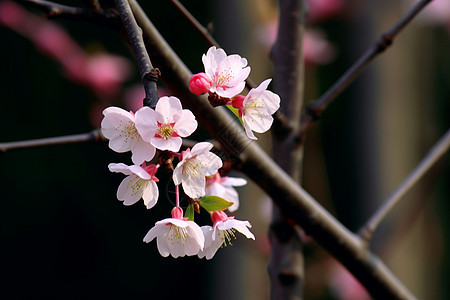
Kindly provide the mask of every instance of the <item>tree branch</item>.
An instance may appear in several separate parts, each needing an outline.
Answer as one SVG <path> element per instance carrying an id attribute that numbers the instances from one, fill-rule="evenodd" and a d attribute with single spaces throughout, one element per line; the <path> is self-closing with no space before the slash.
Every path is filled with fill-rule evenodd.
<path id="1" fill-rule="evenodd" d="M 163 79 L 175 95 L 179 95 L 184 107 L 193 111 L 199 121 L 211 135 L 221 143 L 225 152 L 239 160 L 242 165 L 241 170 L 269 194 L 285 216 L 289 217 L 298 224 L 321 245 L 334 256 L 356 276 L 368 290 L 375 299 L 416 299 L 375 255 L 366 248 L 357 235 L 352 233 L 340 223 L 278 166 L 255 142 L 249 141 L 242 129 L 223 108 L 212 108 L 207 100 L 206 96 L 195 96 L 189 92 L 189 79 L 192 74 L 157 31 L 135 0 L 130 0 L 130 4 L 138 22 L 143 30 L 149 46 L 155 52 L 165 75 Z"/>
<path id="2" fill-rule="evenodd" d="M 423 159 L 395 191 L 388 197 L 384 203 L 366 223 L 359 231 L 360 236 L 364 242 L 369 243 L 373 234 L 381 222 L 407 192 L 450 148 L 450 130 L 448 130 L 444 136 L 432 147 Z"/>
<path id="3" fill-rule="evenodd" d="M 159 69 L 154 69 L 147 52 L 142 35 L 142 31 L 137 24 L 128 2 L 128 0 L 115 0 L 115 3 L 118 9 L 126 31 L 128 35 L 137 60 L 140 73 L 143 83 L 146 95 L 144 101 L 144 105 L 153 108 L 155 108 L 158 101 L 157 84 L 160 74 Z"/>
<path id="4" fill-rule="evenodd" d="M 24 148 L 41 147 L 43 146 L 58 145 L 76 143 L 91 142 L 95 142 L 106 141 L 102 134 L 100 129 L 96 129 L 92 131 L 87 133 L 66 136 L 46 138 L 32 140 L 12 142 L 0 143 L 0 151 L 5 152 L 11 150 Z"/>
<path id="5" fill-rule="evenodd" d="M 18 1 L 35 8 L 40 10 L 46 14 L 48 18 L 55 18 L 74 19 L 83 20 L 91 22 L 102 25 L 107 25 L 113 28 L 118 28 L 119 26 L 117 11 L 112 9 L 108 9 L 104 10 L 99 7 L 95 10 L 91 7 L 88 9 L 80 7 L 74 7 L 58 4 L 50 1 L 38 0 L 20 0 Z"/>
<path id="6" fill-rule="evenodd" d="M 379 38 L 346 72 L 317 100 L 308 104 L 302 117 L 301 125 L 297 135 L 297 142 L 302 145 L 307 131 L 311 126 L 313 122 L 319 119 L 323 112 L 337 96 L 351 84 L 370 64 L 378 55 L 386 50 L 392 44 L 394 39 L 401 30 L 432 0 L 423 0 L 418 3 L 409 11 L 390 29 L 386 33 L 382 34 Z"/>
<path id="7" fill-rule="evenodd" d="M 302 42 L 306 9 L 303 1 L 293 0 L 279 0 L 280 12 L 277 39 L 272 50 L 272 55 L 275 70 L 274 83 L 275 92 L 280 96 L 282 100 L 280 109 L 286 112 L 286 120 L 291 124 L 300 124 L 301 111 L 303 100 L 304 70 L 302 46 Z M 296 300 L 301 298 L 303 293 L 304 271 L 303 245 L 297 229 L 298 225 L 294 225 L 280 212 L 279 208 L 274 206 L 271 223 L 269 229 L 269 235 L 271 243 L 271 253 L 268 268 L 271 286 L 271 299 Z M 273 146 L 274 160 L 295 182 L 300 183 L 301 179 L 301 169 L 303 148 L 295 146 L 295 131 L 291 130 L 280 134 L 278 125 L 272 132 L 274 141 Z"/>

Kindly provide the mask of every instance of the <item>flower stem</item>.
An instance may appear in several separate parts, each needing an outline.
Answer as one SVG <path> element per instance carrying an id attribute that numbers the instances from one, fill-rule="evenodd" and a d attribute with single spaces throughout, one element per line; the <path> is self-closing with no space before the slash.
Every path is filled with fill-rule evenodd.
<path id="1" fill-rule="evenodd" d="M 179 185 L 175 185 L 175 191 L 176 203 L 176 207 L 180 207 L 179 204 Z"/>

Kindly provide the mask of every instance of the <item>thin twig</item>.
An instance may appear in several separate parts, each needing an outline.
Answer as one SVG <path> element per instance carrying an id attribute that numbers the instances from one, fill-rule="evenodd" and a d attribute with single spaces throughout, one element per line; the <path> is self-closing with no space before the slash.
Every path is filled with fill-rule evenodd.
<path id="1" fill-rule="evenodd" d="M 146 95 L 144 101 L 144 105 L 155 108 L 158 101 L 157 84 L 160 74 L 159 69 L 154 69 L 147 52 L 142 35 L 142 31 L 135 20 L 133 13 L 127 0 L 115 0 L 115 3 L 118 9 L 126 31 L 128 35 L 137 60 Z"/>
<path id="2" fill-rule="evenodd" d="M 450 130 L 448 130 L 444 136 L 432 147 L 424 158 L 401 184 L 387 199 L 384 203 L 366 223 L 360 230 L 359 233 L 360 237 L 368 244 L 377 228 L 382 221 L 400 200 L 412 187 L 450 148 Z"/>
<path id="3" fill-rule="evenodd" d="M 359 279 L 375 299 L 415 299 L 414 295 L 396 278 L 377 256 L 364 246 L 359 237 L 351 232 L 339 222 L 277 165 L 257 143 L 249 141 L 242 129 L 222 107 L 216 108 L 211 107 L 205 96 L 196 96 L 189 92 L 189 79 L 192 74 L 161 36 L 139 5 L 135 0 L 130 0 L 130 4 L 137 19 L 154 51 L 158 53 L 158 59 L 160 64 L 170 81 L 165 81 L 169 86 L 175 95 L 182 95 L 183 106 L 191 110 L 196 116 L 198 120 L 213 137 L 221 142 L 224 150 L 240 159 L 242 164 L 241 170 L 270 195 L 285 216 L 290 218 L 299 225 L 321 245 L 333 255 Z"/>
<path id="4" fill-rule="evenodd" d="M 377 56 L 384 51 L 392 44 L 394 39 L 401 30 L 432 0 L 423 0 L 418 3 L 409 11 L 389 30 L 385 33 L 381 35 L 374 45 L 367 50 L 330 88 L 317 100 L 308 104 L 302 117 L 301 125 L 297 135 L 297 143 L 302 144 L 307 131 L 311 126 L 313 122 L 320 118 L 323 112 L 335 98 L 357 78 L 362 71 L 364 71 Z"/>
<path id="5" fill-rule="evenodd" d="M 200 34 L 204 39 L 210 46 L 214 46 L 218 48 L 222 48 L 219 44 L 211 35 L 207 28 L 202 25 L 178 0 L 170 0 L 172 3 L 188 21 Z M 279 110 L 273 115 L 274 119 L 274 127 L 278 135 L 282 136 L 293 130 L 292 126 L 289 122 L 285 115 Z M 251 78 L 246 78 L 246 86 L 249 90 L 256 87 L 256 85 Z"/>
<path id="6" fill-rule="evenodd" d="M 31 6 L 42 11 L 46 14 L 48 18 L 53 18 L 76 19 L 83 20 L 91 22 L 102 25 L 107 25 L 113 28 L 118 28 L 118 16 L 116 11 L 112 9 L 108 9 L 104 10 L 100 8 L 95 10 L 90 8 L 88 9 L 80 7 L 75 7 L 63 5 L 49 1 L 39 0 L 22 0 L 18 1 L 30 6 Z"/>
<path id="7" fill-rule="evenodd" d="M 0 151 L 5 152 L 11 150 L 25 148 L 41 147 L 44 146 L 59 145 L 75 143 L 94 142 L 106 141 L 101 132 L 99 128 L 87 133 L 66 136 L 46 138 L 32 140 L 0 143 Z"/>

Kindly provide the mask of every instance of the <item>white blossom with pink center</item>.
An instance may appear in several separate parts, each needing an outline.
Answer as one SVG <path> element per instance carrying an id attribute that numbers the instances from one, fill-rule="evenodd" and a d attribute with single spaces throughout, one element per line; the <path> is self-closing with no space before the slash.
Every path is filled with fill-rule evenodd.
<path id="1" fill-rule="evenodd" d="M 177 98 L 172 96 L 168 97 L 166 96 L 160 98 L 154 110 L 148 107 L 143 107 L 136 112 L 136 127 L 143 139 L 155 147 L 161 150 L 167 150 L 175 152 L 179 151 L 182 144 L 182 137 L 186 137 L 193 133 L 197 127 L 197 122 L 193 114 L 190 110 L 182 109 L 181 101 Z"/>
<path id="2" fill-rule="evenodd" d="M 240 93 L 244 89 L 246 80 L 250 72 L 250 68 L 247 64 L 247 60 L 236 54 L 227 56 L 227 55 L 223 49 L 217 49 L 213 46 L 201 57 L 205 68 L 206 80 L 210 86 L 209 88 L 209 92 L 214 93 L 222 97 L 231 98 Z"/>
<path id="3" fill-rule="evenodd" d="M 199 251 L 203 250 L 204 244 L 204 236 L 201 229 L 195 222 L 186 220 L 188 219 L 183 217 L 183 210 L 179 207 L 174 207 L 172 210 L 172 218 L 167 218 L 163 220 L 156 222 L 154 227 L 147 233 L 143 240 L 144 242 L 149 243 L 156 237 L 157 239 L 157 246 L 158 250 L 163 257 L 167 257 L 170 253 L 174 258 L 188 256 L 197 255 Z"/>
<path id="4" fill-rule="evenodd" d="M 207 177 L 206 180 L 205 196 L 215 196 L 220 197 L 234 204 L 227 208 L 231 213 L 237 210 L 239 206 L 239 196 L 237 191 L 232 186 L 242 186 L 248 183 L 244 178 L 225 177 L 221 177 L 218 172 L 212 177 Z"/>
<path id="5" fill-rule="evenodd" d="M 107 166 L 111 172 L 116 172 L 128 175 L 121 183 L 118 188 L 117 195 L 118 200 L 123 201 L 123 204 L 128 206 L 134 204 L 142 198 L 147 208 L 148 209 L 152 208 L 157 202 L 159 195 L 159 191 L 156 183 L 160 180 L 156 177 L 155 177 L 158 167 L 154 165 L 145 166 L 144 163 L 142 166 L 134 165 L 128 166 L 122 163 L 112 163 Z"/>
<path id="6" fill-rule="evenodd" d="M 139 165 L 146 161 L 150 161 L 154 156 L 156 151 L 155 147 L 143 140 L 137 130 L 135 124 L 135 116 L 131 113 L 117 107 L 108 107 L 103 112 L 104 117 L 101 123 L 102 134 L 109 139 L 109 147 L 113 150 L 120 153 L 126 152 L 131 150 L 132 154 L 132 160 L 134 164 Z"/>
<path id="7" fill-rule="evenodd" d="M 239 114 L 242 119 L 245 131 L 248 137 L 255 140 L 257 139 L 252 131 L 260 133 L 266 132 L 272 126 L 273 120 L 272 114 L 278 110 L 280 106 L 280 97 L 276 94 L 266 89 L 272 79 L 267 79 L 260 84 L 257 88 L 251 89 L 245 98 L 239 95 L 234 98 L 232 104 L 234 107 L 239 109 Z"/>
<path id="8" fill-rule="evenodd" d="M 221 159 L 216 155 L 210 151 L 213 146 L 211 143 L 205 142 L 200 142 L 193 146 L 192 150 L 188 149 L 182 152 L 181 160 L 174 169 L 173 176 L 174 183 L 177 185 L 181 184 L 185 193 L 192 198 L 198 198 L 205 195 L 205 189 L 206 181 L 205 176 L 210 176 L 215 174 L 222 165 Z"/>
<path id="9" fill-rule="evenodd" d="M 229 245 L 232 245 L 231 240 L 236 238 L 235 235 L 235 230 L 241 233 L 248 238 L 255 240 L 254 235 L 250 232 L 248 228 L 251 228 L 251 224 L 247 221 L 234 220 L 234 217 L 229 217 L 222 211 L 217 211 L 212 213 L 211 217 L 214 224 L 213 227 L 209 226 L 202 226 L 201 229 L 205 237 L 204 249 L 199 251 L 198 255 L 200 259 L 201 258 L 206 257 L 208 260 L 212 258 L 220 247 Z"/>

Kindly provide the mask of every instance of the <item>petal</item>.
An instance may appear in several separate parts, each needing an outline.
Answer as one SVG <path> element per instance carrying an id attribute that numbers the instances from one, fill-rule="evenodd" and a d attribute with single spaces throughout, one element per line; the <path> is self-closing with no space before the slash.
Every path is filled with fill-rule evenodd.
<path id="1" fill-rule="evenodd" d="M 140 141 L 136 142 L 131 150 L 132 154 L 132 160 L 135 165 L 139 165 L 146 161 L 151 161 L 155 155 L 156 151 L 155 147 L 149 143 L 144 141 L 145 140 L 140 139 Z"/>
<path id="2" fill-rule="evenodd" d="M 147 186 L 147 182 L 136 175 L 134 174 L 128 176 L 123 180 L 119 186 L 117 193 L 117 198 L 122 201 L 124 201 L 124 205 L 131 205 L 137 202 L 141 198 L 143 193 L 143 189 Z"/>
<path id="3" fill-rule="evenodd" d="M 201 154 L 207 152 L 213 148 L 213 144 L 212 144 L 208 142 L 202 142 L 195 144 L 192 148 L 190 154 L 191 152 L 191 156 L 193 156 Z"/>
<path id="4" fill-rule="evenodd" d="M 158 128 L 158 125 L 156 121 L 156 114 L 154 110 L 149 107 L 145 106 L 136 112 L 135 117 L 136 121 L 136 128 L 143 140 L 149 142 L 150 140 L 155 134 Z"/>
<path id="5" fill-rule="evenodd" d="M 248 137 L 249 138 L 255 140 L 257 140 L 256 136 L 254 135 L 246 118 L 245 117 L 244 115 L 242 119 L 245 131 Z"/>
<path id="6" fill-rule="evenodd" d="M 120 108 L 116 107 L 107 107 L 103 112 L 104 117 L 101 123 L 102 132 L 105 137 L 109 139 L 113 136 L 117 134 L 117 129 L 123 124 L 134 123 L 134 118 L 132 114 Z"/>
<path id="7" fill-rule="evenodd" d="M 150 142 L 153 146 L 160 150 L 168 150 L 173 152 L 177 152 L 181 149 L 182 141 L 181 137 L 172 137 L 166 140 L 162 138 L 154 137 L 153 137 Z"/>
<path id="8" fill-rule="evenodd" d="M 172 97 L 174 96 L 169 97 L 165 96 L 160 98 L 157 104 L 155 109 L 158 114 L 157 121 L 163 124 L 168 124 L 176 122 L 181 118 L 182 112 L 182 106 L 180 100 L 176 97 Z"/>
<path id="9" fill-rule="evenodd" d="M 167 218 L 169 219 L 165 219 L 167 220 L 172 224 L 176 226 L 184 228 L 188 226 L 189 222 L 188 224 L 187 221 L 182 220 L 173 218 Z"/>
<path id="10" fill-rule="evenodd" d="M 217 67 L 223 59 L 225 59 L 227 55 L 226 54 L 224 50 L 220 48 L 218 49 L 217 50 L 215 46 L 213 46 L 208 49 L 207 53 L 202 56 L 202 61 L 205 69 L 205 73 L 212 79 L 216 71 Z"/>
<path id="11" fill-rule="evenodd" d="M 182 173 L 183 169 L 184 161 L 182 161 L 178 163 L 174 170 L 173 175 L 172 177 L 175 185 L 178 185 L 182 183 L 183 176 Z"/>
<path id="12" fill-rule="evenodd" d="M 164 224 L 160 224 L 156 223 L 154 227 L 151 228 L 145 236 L 143 240 L 144 242 L 148 243 L 150 242 L 156 237 L 164 235 L 165 232 L 167 232 L 168 228 L 169 227 Z"/>
<path id="13" fill-rule="evenodd" d="M 234 204 L 227 208 L 230 212 L 232 212 L 236 211 L 239 207 L 239 195 L 236 190 L 232 187 L 227 187 L 225 188 L 225 192 L 222 197 L 222 198 Z"/>
<path id="14" fill-rule="evenodd" d="M 222 167 L 223 164 L 221 159 L 215 154 L 211 152 L 206 152 L 208 153 L 202 154 L 197 156 L 197 160 L 198 160 L 202 163 L 203 167 L 203 172 L 204 176 L 209 176 L 213 175 L 217 173 L 218 169 Z"/>
<path id="15" fill-rule="evenodd" d="M 151 180 L 144 191 L 142 196 L 145 206 L 146 204 L 147 209 L 149 209 L 151 208 L 157 203 L 159 195 L 159 191 L 156 183 L 152 180 Z"/>
<path id="16" fill-rule="evenodd" d="M 126 175 L 128 175 L 133 174 L 133 173 L 128 166 L 123 163 L 110 163 L 108 166 L 109 170 L 112 172 L 122 173 Z"/>
<path id="17" fill-rule="evenodd" d="M 205 239 L 203 233 L 201 229 L 195 222 L 191 221 L 187 221 L 188 225 L 187 229 L 189 236 L 193 238 L 200 247 L 202 249 L 203 249 L 205 241 Z"/>
<path id="18" fill-rule="evenodd" d="M 241 83 L 234 85 L 236 86 L 228 87 L 229 86 L 221 87 L 216 87 L 216 89 L 215 91 L 219 96 L 227 98 L 231 98 L 237 95 L 242 92 L 245 87 L 245 82 L 241 82 Z"/>
<path id="19" fill-rule="evenodd" d="M 129 166 L 129 168 L 132 172 L 141 178 L 145 180 L 149 180 L 151 179 L 151 175 L 146 172 L 141 166 L 137 165 L 133 165 Z"/>
<path id="20" fill-rule="evenodd" d="M 190 110 L 185 109 L 182 112 L 181 118 L 177 121 L 173 128 L 178 135 L 182 137 L 186 137 L 190 135 L 196 130 L 198 125 L 194 115 L 193 114 Z"/>
<path id="21" fill-rule="evenodd" d="M 220 183 L 224 186 L 242 186 L 247 184 L 247 180 L 243 178 L 226 177 L 222 177 L 223 181 Z"/>
<path id="22" fill-rule="evenodd" d="M 219 224 L 219 222 L 217 225 L 218 229 L 223 230 L 229 229 L 233 228 L 238 231 L 244 235 L 248 238 L 255 239 L 254 235 L 251 233 L 247 227 L 251 227 L 250 223 L 247 221 L 243 221 L 232 219 L 230 219 L 226 221 Z"/>
<path id="23" fill-rule="evenodd" d="M 157 246 L 158 250 L 161 255 L 161 256 L 166 257 L 170 254 L 170 249 L 168 245 L 168 241 L 166 237 L 164 236 L 162 236 L 157 238 Z"/>
<path id="24" fill-rule="evenodd" d="M 182 179 L 182 186 L 184 191 L 189 197 L 193 198 L 197 198 L 201 197 L 205 195 L 205 185 L 206 181 L 204 175 L 200 175 L 202 176 L 183 176 Z"/>

